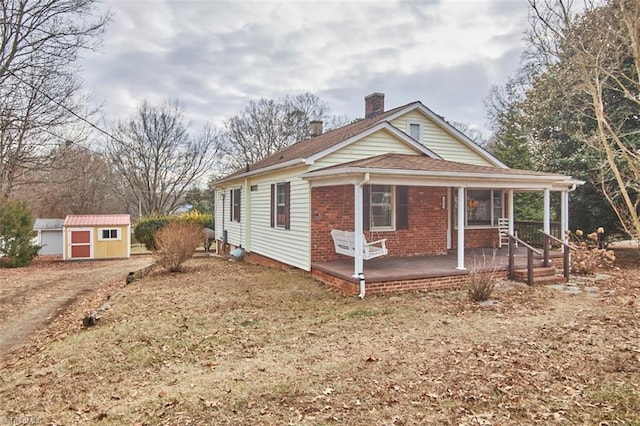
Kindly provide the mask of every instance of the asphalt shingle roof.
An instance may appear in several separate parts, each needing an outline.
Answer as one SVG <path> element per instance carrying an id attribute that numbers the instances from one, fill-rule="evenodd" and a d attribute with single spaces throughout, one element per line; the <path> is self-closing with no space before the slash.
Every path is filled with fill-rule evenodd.
<path id="1" fill-rule="evenodd" d="M 424 155 L 413 155 L 388 153 L 376 156 L 344 163 L 313 171 L 308 173 L 310 175 L 317 173 L 348 168 L 377 169 L 424 171 L 462 173 L 475 174 L 510 175 L 519 175 L 542 176 L 556 177 L 561 175 L 557 174 L 517 169 L 510 169 L 488 166 L 477 165 L 455 162 L 439 159 L 434 159 Z"/>
<path id="2" fill-rule="evenodd" d="M 254 171 L 262 169 L 292 160 L 307 158 L 334 146 L 371 128 L 384 121 L 395 113 L 412 105 L 421 103 L 419 102 L 413 102 L 381 113 L 371 118 L 358 121 L 309 139 L 302 140 L 280 150 L 269 156 L 250 165 L 249 166 L 249 171 Z M 224 177 L 224 180 L 247 173 L 247 168 L 241 168 Z"/>

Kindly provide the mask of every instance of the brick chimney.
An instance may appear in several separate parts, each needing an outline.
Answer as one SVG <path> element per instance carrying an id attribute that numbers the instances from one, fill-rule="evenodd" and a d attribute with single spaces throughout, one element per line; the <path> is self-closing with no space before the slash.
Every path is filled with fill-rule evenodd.
<path id="1" fill-rule="evenodd" d="M 384 94 L 375 92 L 365 97 L 365 119 L 371 118 L 383 112 L 384 112 Z"/>
<path id="2" fill-rule="evenodd" d="M 323 121 L 319 120 L 314 120 L 309 123 L 310 125 L 310 135 L 311 137 L 315 137 L 323 134 Z"/>

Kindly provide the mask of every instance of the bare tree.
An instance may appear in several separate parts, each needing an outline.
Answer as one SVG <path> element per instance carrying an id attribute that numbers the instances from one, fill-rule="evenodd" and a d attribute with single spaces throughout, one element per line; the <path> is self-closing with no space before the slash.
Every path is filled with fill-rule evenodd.
<path id="1" fill-rule="evenodd" d="M 50 160 L 50 167 L 30 172 L 24 179 L 32 183 L 27 186 L 23 186 L 16 188 L 15 196 L 26 201 L 34 213 L 41 217 L 64 217 L 68 214 L 122 213 L 126 207 L 120 198 L 116 188 L 118 183 L 109 163 L 104 155 L 75 144 L 68 142 L 60 145 L 49 154 Z"/>
<path id="2" fill-rule="evenodd" d="M 59 141 L 60 135 L 70 131 L 68 127 L 80 123 L 79 117 L 89 113 L 85 110 L 88 101 L 79 94 L 80 84 L 74 64 L 81 50 L 95 48 L 99 42 L 101 33 L 108 20 L 108 16 L 94 18 L 93 14 L 98 0 L 0 0 L 0 131 L 0 199 L 6 199 L 31 171 L 43 168 L 48 164 L 46 155 Z"/>
<path id="3" fill-rule="evenodd" d="M 316 96 L 310 93 L 306 93 L 296 96 L 287 96 L 278 100 L 261 99 L 257 101 L 251 101 L 241 113 L 228 119 L 224 124 L 224 130 L 220 135 L 218 143 L 223 160 L 227 169 L 235 169 L 240 168 L 264 158 L 278 150 L 310 136 L 310 122 L 316 120 L 324 121 L 327 129 L 339 127 L 347 123 L 346 117 L 330 115 L 330 108 Z"/>
<path id="4" fill-rule="evenodd" d="M 198 183 L 211 168 L 214 140 L 214 132 L 208 127 L 195 137 L 190 136 L 188 126 L 184 121 L 182 108 L 177 101 L 165 101 L 159 106 L 153 106 L 144 101 L 136 115 L 125 121 L 119 122 L 114 131 L 114 137 L 108 143 L 108 155 L 116 171 L 123 179 L 128 190 L 134 195 L 141 215 L 169 213 L 181 203 L 187 190 Z"/>
<path id="5" fill-rule="evenodd" d="M 638 0 L 610 0 L 597 7 L 590 3 L 586 3 L 581 13 L 571 13 L 571 2 L 528 0 L 536 18 L 533 35 L 545 33 L 549 36 L 533 38 L 534 46 L 538 51 L 547 53 L 557 63 L 546 72 L 554 72 L 566 82 L 562 87 L 579 101 L 574 105 L 575 113 L 596 124 L 591 126 L 583 126 L 582 139 L 601 157 L 599 186 L 618 217 L 625 232 L 633 238 L 640 238 L 640 219 L 638 213 L 640 205 L 640 155 L 638 151 L 640 118 L 640 6 Z"/>
<path id="6" fill-rule="evenodd" d="M 448 124 L 452 124 L 451 125 L 474 142 L 479 145 L 482 146 L 486 145 L 487 142 L 481 130 L 472 127 L 468 124 L 463 122 L 452 121 Z"/>

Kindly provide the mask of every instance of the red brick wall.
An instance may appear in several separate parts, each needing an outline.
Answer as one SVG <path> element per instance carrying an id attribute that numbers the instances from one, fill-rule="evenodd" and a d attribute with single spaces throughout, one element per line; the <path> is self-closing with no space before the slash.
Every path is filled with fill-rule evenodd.
<path id="1" fill-rule="evenodd" d="M 465 229 L 465 248 L 498 248 L 498 228 L 479 228 L 477 229 Z M 457 249 L 457 229 L 454 229 L 452 235 L 452 249 Z"/>
<path id="2" fill-rule="evenodd" d="M 385 232 L 364 232 L 368 241 L 372 241 L 387 238 L 386 244 L 390 256 L 402 256 L 446 254 L 447 212 L 441 209 L 441 197 L 447 193 L 446 188 L 436 187 L 415 187 L 409 187 L 408 193 L 409 211 L 409 229 Z M 352 185 L 337 186 L 312 188 L 311 195 L 311 258 L 312 262 L 333 260 L 345 257 L 336 253 L 330 233 L 332 229 L 353 231 L 354 227 L 353 221 L 354 211 L 353 207 L 354 190 Z"/>
<path id="3" fill-rule="evenodd" d="M 335 260 L 343 256 L 336 254 L 330 233 L 331 229 L 353 230 L 353 208 L 354 190 L 352 185 L 343 185 L 339 186 L 321 187 L 312 188 L 311 193 L 311 262 Z"/>
<path id="4" fill-rule="evenodd" d="M 426 278 L 411 280 L 392 281 L 380 282 L 368 282 L 365 284 L 366 294 L 370 295 L 422 290 L 445 290 L 458 289 L 468 284 L 469 274 L 459 274 L 457 275 Z M 312 270 L 312 276 L 316 279 L 343 293 L 350 295 L 355 295 L 359 294 L 359 286 L 357 282 L 353 281 L 349 281 L 329 275 L 322 271 L 316 270 Z M 506 271 L 500 273 L 499 278 L 506 277 Z M 492 275 L 496 272 L 490 272 Z"/>
<path id="5" fill-rule="evenodd" d="M 253 252 L 249 252 L 245 254 L 245 261 L 254 264 L 269 267 L 287 270 L 295 269 L 303 272 L 305 272 L 292 266 L 271 258 Z"/>

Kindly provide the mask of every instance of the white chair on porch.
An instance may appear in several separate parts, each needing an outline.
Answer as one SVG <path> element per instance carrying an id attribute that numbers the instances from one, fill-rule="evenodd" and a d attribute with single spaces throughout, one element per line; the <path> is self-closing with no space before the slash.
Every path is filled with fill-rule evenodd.
<path id="1" fill-rule="evenodd" d="M 508 246 L 509 238 L 508 239 L 509 231 L 509 218 L 499 218 L 498 221 L 499 243 L 499 248 L 502 248 L 503 244 Z M 517 241 L 515 241 L 515 248 L 519 247 Z M 517 237 L 517 232 L 514 231 L 514 236 Z"/>

